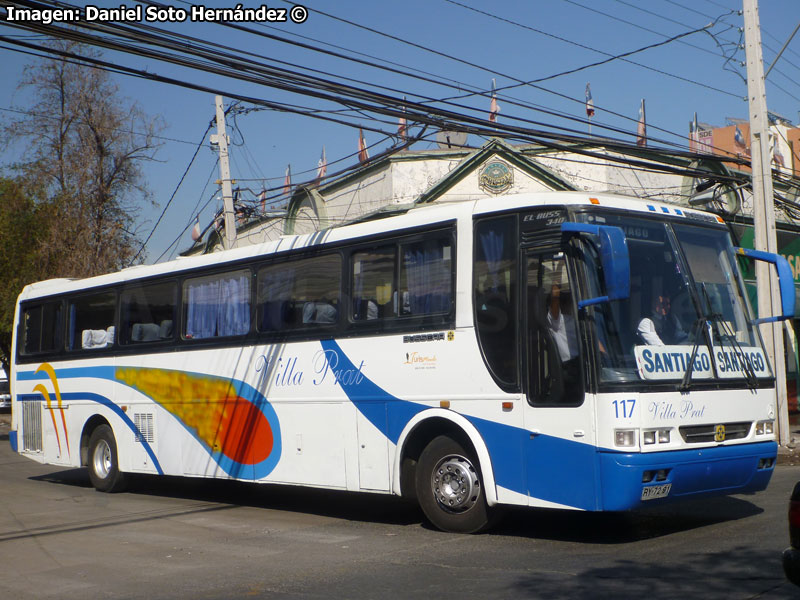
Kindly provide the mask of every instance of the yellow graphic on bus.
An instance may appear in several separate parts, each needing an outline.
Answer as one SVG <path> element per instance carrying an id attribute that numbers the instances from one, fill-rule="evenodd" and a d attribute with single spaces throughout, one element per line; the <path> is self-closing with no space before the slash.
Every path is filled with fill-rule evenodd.
<path id="1" fill-rule="evenodd" d="M 59 411 L 64 431 L 65 443 L 67 449 L 68 457 L 70 454 L 68 432 L 65 417 L 62 399 L 55 371 L 49 363 L 42 363 L 34 373 L 37 374 L 42 371 L 47 374 L 52 384 L 56 398 L 57 408 Z M 38 383 L 33 389 L 41 394 L 46 399 L 46 407 L 50 414 L 54 429 L 59 450 L 59 456 L 62 450 L 58 428 L 56 423 L 55 414 L 50 395 L 43 383 Z"/>
<path id="2" fill-rule="evenodd" d="M 239 464 L 256 464 L 267 458 L 272 450 L 274 441 L 272 428 L 267 418 L 255 404 L 239 396 L 231 380 L 171 370 L 129 367 L 116 369 L 115 377 L 119 381 L 147 395 L 176 417 L 214 452 L 218 452 Z"/>

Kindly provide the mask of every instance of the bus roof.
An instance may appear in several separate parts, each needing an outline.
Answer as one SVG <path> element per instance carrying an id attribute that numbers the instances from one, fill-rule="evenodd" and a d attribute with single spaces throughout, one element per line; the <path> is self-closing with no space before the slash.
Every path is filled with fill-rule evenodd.
<path id="1" fill-rule="evenodd" d="M 406 229 L 501 211 L 552 206 L 591 206 L 664 216 L 703 215 L 705 220 L 715 219 L 723 223 L 718 216 L 693 209 L 620 195 L 589 192 L 558 192 L 513 194 L 476 200 L 444 201 L 429 205 L 417 205 L 400 214 L 389 213 L 385 218 L 356 222 L 306 234 L 282 236 L 276 240 L 209 254 L 180 258 L 162 263 L 129 267 L 116 272 L 83 279 L 52 279 L 27 285 L 19 296 L 20 300 L 85 289 L 172 273 L 191 271 L 199 267 L 223 264 L 296 249 L 323 245 L 383 232 L 393 229 Z"/>

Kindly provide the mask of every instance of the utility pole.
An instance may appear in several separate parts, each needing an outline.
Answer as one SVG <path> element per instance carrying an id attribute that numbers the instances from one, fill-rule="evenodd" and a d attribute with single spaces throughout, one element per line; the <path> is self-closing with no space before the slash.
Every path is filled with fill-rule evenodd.
<path id="1" fill-rule="evenodd" d="M 224 244 L 225 249 L 232 249 L 236 242 L 236 227 L 233 201 L 232 182 L 230 174 L 228 142 L 222 96 L 215 96 L 217 134 L 211 136 L 211 144 L 217 144 L 219 153 L 220 179 L 223 194 L 225 235 Z"/>
<path id="2" fill-rule="evenodd" d="M 750 129 L 751 133 L 751 160 L 754 213 L 755 249 L 778 254 L 775 218 L 768 117 L 762 56 L 760 27 L 757 0 L 743 0 Z M 771 363 L 775 371 L 777 400 L 778 440 L 781 445 L 785 445 L 790 441 L 789 430 L 784 350 L 782 322 L 761 324 L 761 331 Z M 771 267 L 762 261 L 755 261 L 759 318 L 781 314 L 781 303 L 777 275 Z"/>

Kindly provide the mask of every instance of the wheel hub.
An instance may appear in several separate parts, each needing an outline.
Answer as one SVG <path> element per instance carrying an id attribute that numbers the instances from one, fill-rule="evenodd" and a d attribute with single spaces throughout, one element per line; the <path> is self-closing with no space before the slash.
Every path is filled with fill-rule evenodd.
<path id="1" fill-rule="evenodd" d="M 480 485 L 477 472 L 469 460 L 462 456 L 456 455 L 450 455 L 439 461 L 432 473 L 431 479 L 432 489 L 435 497 L 442 508 L 451 512 L 464 512 L 476 504 L 480 494 Z"/>
<path id="2" fill-rule="evenodd" d="M 100 440 L 97 445 L 93 457 L 93 465 L 95 473 L 101 478 L 104 479 L 109 476 L 112 466 L 111 448 L 105 440 Z"/>

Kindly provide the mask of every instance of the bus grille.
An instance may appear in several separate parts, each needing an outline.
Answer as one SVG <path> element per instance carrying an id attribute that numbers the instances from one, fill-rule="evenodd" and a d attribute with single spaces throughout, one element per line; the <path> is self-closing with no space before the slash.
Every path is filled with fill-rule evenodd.
<path id="1" fill-rule="evenodd" d="M 752 424 L 751 422 L 730 422 L 732 423 L 712 424 L 708 424 L 693 426 L 685 426 L 678 428 L 683 439 L 687 443 L 705 443 L 718 441 L 715 439 L 718 425 L 724 425 L 725 431 L 725 435 L 724 440 L 742 439 L 747 437 L 750 431 Z"/>
<path id="2" fill-rule="evenodd" d="M 22 450 L 30 452 L 41 452 L 43 448 L 42 445 L 42 419 L 41 402 L 37 401 L 25 401 L 20 403 L 22 407 L 22 417 L 23 443 Z"/>

